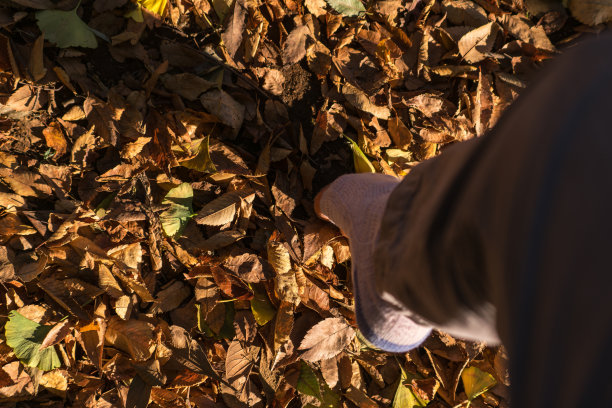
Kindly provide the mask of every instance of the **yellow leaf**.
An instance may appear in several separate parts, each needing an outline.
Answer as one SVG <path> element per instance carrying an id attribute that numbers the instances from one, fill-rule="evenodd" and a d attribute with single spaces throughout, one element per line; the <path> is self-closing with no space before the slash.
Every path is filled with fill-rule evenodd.
<path id="1" fill-rule="evenodd" d="M 349 138 L 345 136 L 345 137 L 350 143 L 351 148 L 353 152 L 353 156 L 355 171 L 358 173 L 373 173 L 377 172 L 370 161 L 359 147 L 356 142 Z"/>
<path id="2" fill-rule="evenodd" d="M 496 384 L 496 381 L 492 375 L 472 366 L 463 370 L 461 377 L 467 397 L 470 401 L 487 391 L 490 388 Z"/>

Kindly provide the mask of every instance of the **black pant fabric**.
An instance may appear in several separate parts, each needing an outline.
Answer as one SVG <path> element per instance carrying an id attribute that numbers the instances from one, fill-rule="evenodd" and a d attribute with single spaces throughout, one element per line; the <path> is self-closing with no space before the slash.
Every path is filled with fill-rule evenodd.
<path id="1" fill-rule="evenodd" d="M 376 248 L 376 283 L 378 291 L 442 330 L 472 338 L 496 330 L 509 352 L 513 407 L 612 407 L 612 35 L 608 33 L 573 48 L 551 63 L 510 108 L 491 132 L 479 138 L 451 146 L 439 156 L 421 164 L 411 171 L 393 192 L 387 205 Z"/>

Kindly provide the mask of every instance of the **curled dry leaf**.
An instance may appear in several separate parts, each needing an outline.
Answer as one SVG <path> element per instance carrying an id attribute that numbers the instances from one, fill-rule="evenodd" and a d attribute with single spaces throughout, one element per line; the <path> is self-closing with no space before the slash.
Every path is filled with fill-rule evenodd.
<path id="1" fill-rule="evenodd" d="M 299 346 L 298 350 L 307 350 L 300 356 L 305 360 L 313 362 L 331 358 L 337 355 L 351 342 L 355 335 L 355 331 L 341 318 L 328 318 L 318 323 L 309 330 Z"/>

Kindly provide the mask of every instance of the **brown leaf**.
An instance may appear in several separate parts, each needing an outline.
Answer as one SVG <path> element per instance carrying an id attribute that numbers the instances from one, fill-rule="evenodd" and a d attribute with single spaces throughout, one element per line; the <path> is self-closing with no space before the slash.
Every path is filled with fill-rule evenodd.
<path id="1" fill-rule="evenodd" d="M 43 53 L 44 41 L 44 36 L 40 35 L 35 41 L 32 46 L 29 62 L 29 71 L 31 76 L 34 81 L 38 81 L 45 77 L 47 71 L 44 65 L 44 57 Z"/>
<path id="2" fill-rule="evenodd" d="M 355 335 L 355 331 L 341 318 L 327 318 L 313 326 L 308 332 L 302 341 L 298 349 L 307 351 L 302 354 L 301 358 L 307 361 L 315 362 L 324 359 L 332 358 L 338 354 L 351 342 Z"/>
<path id="3" fill-rule="evenodd" d="M 236 137 L 241 127 L 245 117 L 245 106 L 238 102 L 223 90 L 215 89 L 205 93 L 200 96 L 200 101 L 203 107 L 209 112 L 214 115 L 224 124 L 232 128 L 234 137 Z"/>
<path id="4" fill-rule="evenodd" d="M 215 86 L 214 83 L 206 80 L 201 77 L 191 73 L 181 73 L 172 75 L 168 74 L 161 77 L 164 87 L 170 91 L 174 92 L 184 98 L 190 101 L 194 101 L 198 99 L 200 95 Z"/>
<path id="5" fill-rule="evenodd" d="M 326 359 L 321 360 L 320 363 L 321 373 L 324 379 L 330 388 L 334 388 L 339 380 L 339 372 L 338 367 L 337 356 L 332 358 Z"/>
<path id="6" fill-rule="evenodd" d="M 598 1 L 570 0 L 569 4 L 569 8 L 573 16 L 582 23 L 589 25 L 594 25 L 606 23 L 612 21 L 612 4 L 609 0 L 603 1 Z"/>
<path id="7" fill-rule="evenodd" d="M 117 144 L 118 136 L 118 131 L 114 120 L 112 111 L 108 105 L 102 101 L 94 97 L 88 97 L 83 104 L 83 109 L 89 121 L 90 126 L 95 126 L 95 131 L 106 143 L 114 146 Z"/>
<path id="8" fill-rule="evenodd" d="M 74 329 L 74 324 L 69 320 L 65 320 L 55 325 L 49 332 L 48 332 L 40 346 L 40 350 L 41 350 L 59 343 Z"/>
<path id="9" fill-rule="evenodd" d="M 241 191 L 233 191 L 226 193 L 205 205 L 197 214 L 194 218 L 194 221 L 199 224 L 215 226 L 221 226 L 230 222 L 234 219 L 241 200 L 253 194 L 251 191 L 239 190 Z"/>
<path id="10" fill-rule="evenodd" d="M 389 134 L 395 145 L 400 149 L 407 149 L 412 141 L 412 133 L 404 124 L 398 116 L 390 118 L 388 122 L 388 126 Z"/>
<path id="11" fill-rule="evenodd" d="M 291 64 L 295 64 L 301 60 L 302 58 L 306 56 L 306 40 L 310 33 L 307 25 L 302 25 L 294 28 L 288 36 L 285 42 L 282 53 L 282 57 L 284 65 Z"/>
<path id="12" fill-rule="evenodd" d="M 259 348 L 255 347 L 243 347 L 240 341 L 234 340 L 231 343 L 227 351 L 225 363 L 225 376 L 228 381 L 232 385 L 247 378 L 256 361 L 257 356 L 259 353 Z"/>
<path id="13" fill-rule="evenodd" d="M 179 281 L 175 281 L 157 293 L 157 296 L 155 300 L 156 304 L 151 307 L 151 312 L 156 313 L 163 313 L 171 311 L 178 307 L 191 295 L 191 291 L 187 285 Z"/>
<path id="14" fill-rule="evenodd" d="M 281 304 L 277 312 L 275 320 L 274 339 L 274 351 L 277 352 L 290 338 L 294 323 L 294 304 L 285 301 L 281 301 Z"/>
<path id="15" fill-rule="evenodd" d="M 13 251 L 9 248 L 5 246 L 0 246 L 0 282 L 4 282 L 9 281 L 13 279 L 15 275 L 14 260 L 14 256 Z"/>
<path id="16" fill-rule="evenodd" d="M 500 31 L 500 27 L 496 22 L 491 22 L 466 33 L 458 42 L 459 51 L 463 58 L 469 63 L 476 63 L 484 60 L 492 50 L 497 36 Z"/>
<path id="17" fill-rule="evenodd" d="M 235 275 L 248 282 L 255 283 L 265 279 L 262 263 L 257 255 L 246 250 L 235 247 L 232 250 L 230 254 L 223 263 L 223 266 L 235 274 Z"/>
<path id="18" fill-rule="evenodd" d="M 49 185 L 45 183 L 41 177 L 36 173 L 21 169 L 14 170 L 0 166 L 0 178 L 17 194 L 25 197 L 48 198 L 53 192 Z"/>
<path id="19" fill-rule="evenodd" d="M 132 358 L 138 361 L 146 361 L 151 355 L 155 348 L 153 330 L 153 326 L 149 323 L 143 321 L 132 319 L 125 321 L 113 316 L 108 323 L 104 338 L 107 344 L 125 352 L 129 353 Z"/>
<path id="20" fill-rule="evenodd" d="M 361 111 L 367 112 L 380 119 L 388 119 L 391 113 L 388 107 L 383 106 L 379 106 L 371 102 L 367 95 L 355 87 L 348 83 L 346 83 L 341 90 L 350 104 Z"/>
<path id="21" fill-rule="evenodd" d="M 233 9 L 231 14 L 227 21 L 227 26 L 221 35 L 222 38 L 229 55 L 234 58 L 242 42 L 243 34 L 245 27 L 246 9 L 244 0 L 235 0 L 233 5 Z"/>
<path id="22" fill-rule="evenodd" d="M 237 340 L 249 343 L 253 342 L 257 333 L 257 325 L 253 315 L 250 311 L 238 311 L 235 316 L 233 325 L 235 330 Z"/>
<path id="23" fill-rule="evenodd" d="M 274 95 L 281 95 L 283 92 L 283 87 L 285 80 L 285 78 L 281 72 L 281 71 L 274 69 L 268 69 L 265 74 L 263 78 L 264 82 L 262 87 Z"/>

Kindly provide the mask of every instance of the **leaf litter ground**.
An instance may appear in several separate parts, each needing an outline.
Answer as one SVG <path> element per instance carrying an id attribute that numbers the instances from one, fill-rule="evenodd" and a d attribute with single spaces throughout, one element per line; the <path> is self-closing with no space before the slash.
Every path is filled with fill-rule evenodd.
<path id="1" fill-rule="evenodd" d="M 462 341 L 435 331 L 422 347 L 403 355 L 389 355 L 370 346 L 357 330 L 353 311 L 348 244 L 336 228 L 315 218 L 312 203 L 315 193 L 341 174 L 361 170 L 403 176 L 421 161 L 437 155 L 449 145 L 484 134 L 548 60 L 579 39 L 601 32 L 610 18 L 609 6 L 592 11 L 573 1 L 570 13 L 561 7 L 529 12 L 519 0 L 380 1 L 364 4 L 356 0 L 271 0 L 89 1 L 10 0 L 0 11 L 0 274 L 3 301 L 0 365 L 0 401 L 3 405 L 99 407 L 392 406 L 396 407 L 509 406 L 505 349 Z"/>

